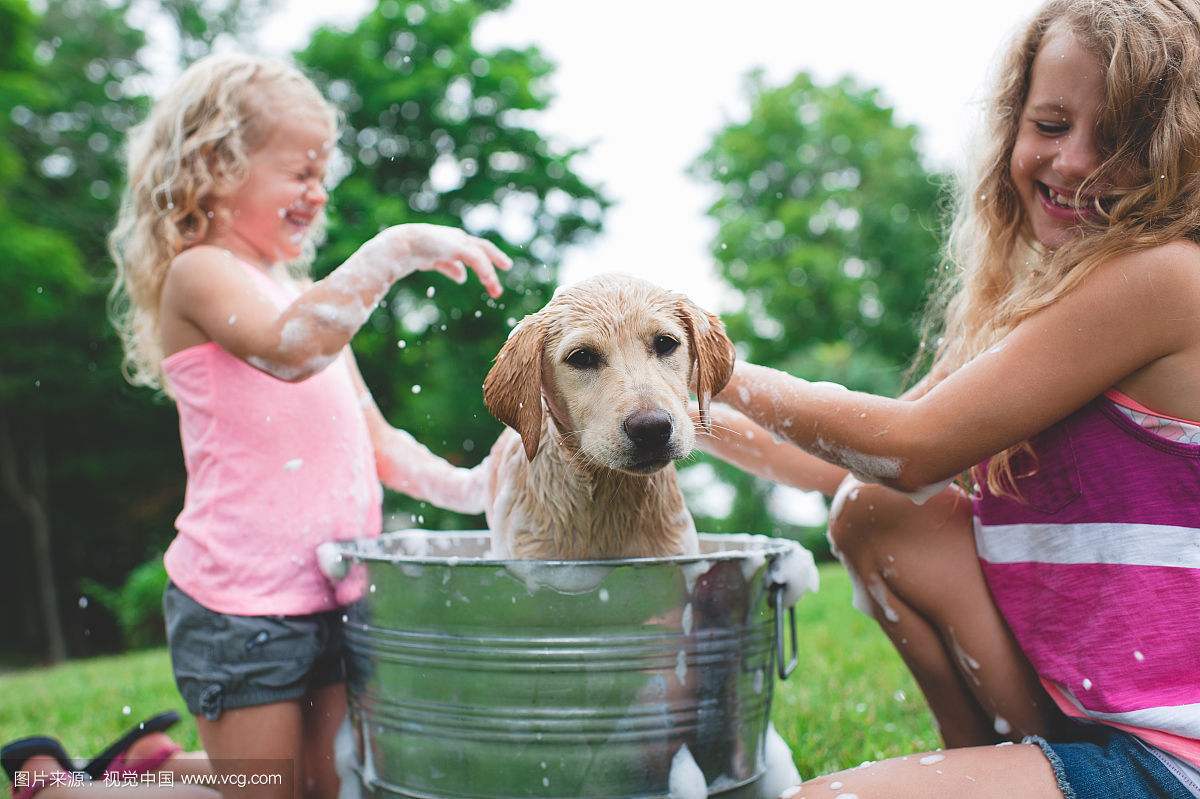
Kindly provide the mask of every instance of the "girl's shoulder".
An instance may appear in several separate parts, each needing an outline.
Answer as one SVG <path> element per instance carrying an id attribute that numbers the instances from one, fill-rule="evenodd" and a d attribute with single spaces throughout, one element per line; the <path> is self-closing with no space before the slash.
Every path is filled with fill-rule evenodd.
<path id="1" fill-rule="evenodd" d="M 183 297 L 187 301 L 203 299 L 207 295 L 241 287 L 251 280 L 250 274 L 253 268 L 241 261 L 228 250 L 218 246 L 200 244 L 189 247 L 176 255 L 169 264 L 164 285 L 165 293 Z"/>
<path id="2" fill-rule="evenodd" d="M 169 266 L 169 271 L 202 269 L 217 264 L 232 260 L 233 256 L 228 250 L 217 246 L 205 244 L 197 244 L 184 249 L 173 258 Z"/>
<path id="3" fill-rule="evenodd" d="M 1173 311 L 1194 314 L 1200 302 L 1200 244 L 1187 240 L 1177 240 L 1143 249 L 1130 251 L 1114 257 L 1094 270 L 1083 282 L 1094 291 L 1113 293 L 1123 298 L 1135 308 L 1139 299 L 1144 300 L 1147 308 L 1157 313 L 1169 314 Z"/>
<path id="4" fill-rule="evenodd" d="M 1187 283 L 1191 282 L 1200 285 L 1200 244 L 1186 239 L 1178 239 L 1159 245 L 1129 252 L 1113 258 L 1113 264 L 1118 265 L 1124 270 L 1133 269 L 1155 275 L 1165 279 L 1174 279 Z"/>

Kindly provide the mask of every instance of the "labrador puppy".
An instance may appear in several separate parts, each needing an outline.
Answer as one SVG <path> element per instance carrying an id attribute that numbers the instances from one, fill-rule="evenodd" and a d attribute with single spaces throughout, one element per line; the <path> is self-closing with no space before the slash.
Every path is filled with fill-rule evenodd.
<path id="1" fill-rule="evenodd" d="M 719 318 L 698 308 L 684 296 L 628 275 L 604 274 L 559 291 L 542 310 L 522 320 L 498 354 L 484 384 L 484 401 L 491 413 L 508 426 L 492 448 L 488 470 L 486 515 L 493 537 L 493 555 L 505 558 L 570 560 L 668 556 L 698 552 L 697 534 L 676 480 L 673 462 L 692 453 L 697 432 L 688 411 L 689 386 L 697 392 L 701 427 L 708 427 L 708 402 L 730 380 L 735 352 Z"/>

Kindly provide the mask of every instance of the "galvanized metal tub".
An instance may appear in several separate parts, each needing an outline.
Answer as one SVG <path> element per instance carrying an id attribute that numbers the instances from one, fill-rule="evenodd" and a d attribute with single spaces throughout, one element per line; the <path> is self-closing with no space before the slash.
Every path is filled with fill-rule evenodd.
<path id="1" fill-rule="evenodd" d="M 368 793 L 375 796 L 456 799 L 468 797 L 667 797 L 672 760 L 684 744 L 705 776 L 710 796 L 749 797 L 765 769 L 764 750 L 775 673 L 785 676 L 795 662 L 795 621 L 791 618 L 791 664 L 784 664 L 782 589 L 778 566 L 793 542 L 750 535 L 702 535 L 699 556 L 601 561 L 511 561 L 488 559 L 489 534 L 403 531 L 338 546 L 343 560 L 365 566 L 367 591 L 347 614 L 351 719 L 362 736 L 361 778 Z"/>

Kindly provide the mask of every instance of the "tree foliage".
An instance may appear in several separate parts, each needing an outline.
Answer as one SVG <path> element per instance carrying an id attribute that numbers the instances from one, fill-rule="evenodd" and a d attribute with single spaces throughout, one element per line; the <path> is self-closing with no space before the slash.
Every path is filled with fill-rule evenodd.
<path id="1" fill-rule="evenodd" d="M 722 316 L 743 357 L 812 380 L 831 380 L 855 389 L 893 396 L 901 388 L 901 377 L 917 346 L 917 324 L 938 258 L 940 176 L 926 170 L 919 156 L 916 127 L 899 123 L 878 90 L 862 87 L 849 77 L 825 87 L 803 72 L 784 85 L 771 87 L 757 71 L 746 78 L 747 118 L 724 126 L 693 165 L 693 174 L 713 187 L 717 197 L 707 212 L 719 227 L 710 249 L 722 278 L 744 295 L 743 309 Z M 733 512 L 726 520 L 706 520 L 711 528 L 769 530 L 778 527 L 764 508 L 768 487 L 722 465 L 718 471 L 739 489 Z"/>
<path id="2" fill-rule="evenodd" d="M 64 646 L 56 637 L 55 609 L 67 608 L 78 594 L 75 584 L 80 574 L 144 556 L 143 528 L 128 521 L 141 505 L 119 491 L 124 479 L 143 474 L 143 490 L 151 490 L 163 468 L 162 455 L 144 457 L 142 447 L 155 432 L 154 417 L 122 392 L 114 339 L 104 318 L 104 234 L 114 210 L 113 188 L 118 168 L 113 152 L 122 129 L 137 115 L 141 99 L 128 91 L 139 69 L 132 58 L 144 39 L 123 22 L 126 6 L 103 3 L 53 2 L 39 18 L 22 3 L 5 0 L 1 27 L 11 39 L 0 84 L 4 177 L 0 179 L 0 235 L 6 244 L 5 268 L 0 271 L 0 289 L 10 301 L 0 327 L 3 350 L 0 389 L 4 427 L 0 441 L 8 503 L 0 511 L 5 526 L 22 534 L 12 536 L 13 561 L 30 564 L 4 586 L 6 603 L 32 640 L 39 640 L 51 660 L 63 656 Z M 66 619 L 68 638 L 82 634 L 79 617 Z"/>
<path id="3" fill-rule="evenodd" d="M 184 477 L 175 410 L 167 400 L 127 386 L 120 376 L 120 347 L 106 318 L 105 297 L 113 273 L 103 241 L 113 222 L 122 176 L 118 156 L 126 129 L 146 113 L 150 85 L 145 36 L 129 22 L 134 0 L 49 0 L 38 14 L 22 0 L 0 0 L 0 236 L 7 248 L 0 289 L 10 301 L 0 325 L 0 415 L 9 436 L 0 436 L 0 455 L 10 455 L 20 491 L 0 491 L 0 524 L 7 533 L 10 564 L 37 562 L 32 506 L 44 512 L 53 578 L 31 569 L 12 569 L 0 592 L 6 608 L 3 654 L 56 656 L 39 598 L 43 584 L 55 586 L 68 652 L 80 654 L 114 646 L 119 638 L 114 618 L 80 596 L 84 577 L 108 586 L 142 584 L 135 566 L 167 547 L 183 497 Z M 499 2 L 459 2 L 382 3 L 349 32 L 317 30 L 299 60 L 345 112 L 345 177 L 334 193 L 333 220 L 315 274 L 325 274 L 381 227 L 412 220 L 465 226 L 502 244 L 518 261 L 500 303 L 487 302 L 477 284 L 460 287 L 440 279 L 414 275 L 397 288 L 352 344 L 385 415 L 442 454 L 466 465 L 481 459 L 500 428 L 480 403 L 480 383 L 512 320 L 541 305 L 552 288 L 562 247 L 598 229 L 606 201 L 572 172 L 573 151 L 551 146 L 530 122 L 550 100 L 545 84 L 553 68 L 534 48 L 483 53 L 472 48 L 471 28 Z M 181 65 L 248 35 L 270 6 L 270 0 L 169 0 L 150 9 L 175 33 L 167 37 Z M 479 525 L 481 521 L 449 518 L 392 496 L 389 501 L 441 526 Z M 411 63 L 405 64 L 398 48 L 410 48 Z"/>
<path id="4" fill-rule="evenodd" d="M 514 270 L 503 278 L 505 293 L 497 302 L 489 299 L 474 279 L 459 287 L 434 274 L 416 274 L 399 283 L 353 342 L 367 382 L 388 419 L 452 462 L 471 466 L 483 458 L 502 427 L 482 405 L 481 383 L 513 322 L 545 305 L 555 285 L 562 247 L 597 231 L 607 200 L 573 173 L 572 162 L 578 151 L 556 147 L 527 123 L 551 101 L 546 82 L 554 68 L 535 47 L 479 52 L 470 35 L 481 14 L 507 4 L 425 0 L 401 4 L 384 0 L 351 31 L 319 30 L 299 57 L 346 115 L 341 144 L 349 171 L 335 189 L 328 242 L 315 269 L 319 275 L 341 263 L 358 245 L 387 225 L 417 221 L 464 227 L 501 245 L 515 260 Z M 409 512 L 420 524 L 433 528 L 482 527 L 482 518 L 466 519 L 398 495 L 389 495 L 389 509 Z"/>

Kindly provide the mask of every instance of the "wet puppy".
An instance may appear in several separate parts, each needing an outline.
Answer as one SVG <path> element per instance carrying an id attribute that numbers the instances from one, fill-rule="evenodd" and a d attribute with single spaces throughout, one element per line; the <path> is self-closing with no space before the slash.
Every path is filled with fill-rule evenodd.
<path id="1" fill-rule="evenodd" d="M 601 559 L 689 554 L 698 551 L 696 531 L 677 484 L 673 462 L 691 453 L 697 434 L 687 410 L 689 385 L 696 390 L 703 425 L 707 423 L 708 400 L 725 386 L 733 369 L 734 351 L 720 320 L 679 294 L 629 276 L 607 274 L 559 291 L 547 306 L 515 327 L 484 383 L 485 405 L 509 427 L 492 448 L 489 467 L 487 514 L 495 556 L 522 559 Z"/>

